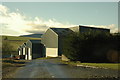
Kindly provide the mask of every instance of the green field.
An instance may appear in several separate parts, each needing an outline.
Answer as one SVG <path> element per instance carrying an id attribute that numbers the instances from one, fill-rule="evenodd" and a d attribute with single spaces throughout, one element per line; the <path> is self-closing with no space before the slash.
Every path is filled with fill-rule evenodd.
<path id="1" fill-rule="evenodd" d="M 40 38 L 35 38 L 27 37 L 23 37 L 13 36 L 2 36 L 2 40 L 6 37 L 7 37 L 7 39 L 11 41 L 12 40 L 20 40 L 18 41 L 22 40 L 20 41 L 26 41 L 30 39 L 35 39 L 40 40 Z"/>
<path id="2" fill-rule="evenodd" d="M 2 44 L 6 42 L 8 42 L 12 47 L 13 45 L 13 51 L 14 53 L 12 54 L 17 54 L 17 51 L 18 47 L 29 40 L 41 40 L 41 38 L 34 38 L 28 37 L 24 37 L 10 36 L 2 36 Z M 4 39 L 7 37 L 7 40 Z M 3 56 L 5 53 L 2 53 Z"/>

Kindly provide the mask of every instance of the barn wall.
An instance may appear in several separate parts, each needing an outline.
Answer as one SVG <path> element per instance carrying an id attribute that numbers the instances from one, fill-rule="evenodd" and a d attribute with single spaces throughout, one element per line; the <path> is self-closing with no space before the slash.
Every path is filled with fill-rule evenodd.
<path id="1" fill-rule="evenodd" d="M 44 50 L 47 50 L 43 52 L 47 53 L 44 55 L 47 57 L 48 56 L 53 57 L 57 57 L 58 55 L 58 36 L 53 30 L 49 29 L 48 29 L 45 34 L 43 34 L 41 41 L 42 44 L 44 44 L 45 48 Z"/>
<path id="2" fill-rule="evenodd" d="M 55 32 L 50 29 L 48 29 L 45 34 L 44 33 L 41 40 L 41 44 L 42 43 L 46 46 L 44 47 L 51 48 L 58 48 L 58 36 Z"/>
<path id="3" fill-rule="evenodd" d="M 64 45 L 63 42 L 63 40 L 65 36 L 59 36 L 58 47 L 58 55 L 61 56 L 62 56 L 63 50 L 62 50 Z"/>
<path id="4" fill-rule="evenodd" d="M 33 60 L 35 58 L 39 58 L 44 56 L 43 51 L 43 45 L 40 43 L 33 43 L 32 46 L 32 52 Z"/>

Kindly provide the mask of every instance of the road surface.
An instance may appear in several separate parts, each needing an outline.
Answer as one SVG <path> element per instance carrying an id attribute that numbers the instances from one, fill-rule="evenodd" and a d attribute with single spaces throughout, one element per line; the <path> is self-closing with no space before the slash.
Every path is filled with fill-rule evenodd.
<path id="1" fill-rule="evenodd" d="M 90 68 L 73 66 L 67 65 L 60 62 L 58 58 L 57 60 L 56 58 L 54 59 L 39 59 L 33 60 L 30 62 L 25 65 L 27 66 L 22 67 L 16 71 L 16 75 L 15 73 L 14 78 L 97 78 L 95 77 L 99 78 L 103 78 L 103 77 L 105 78 L 118 77 L 118 72 L 117 70 L 107 69 L 100 69 L 102 68 L 98 69 Z"/>

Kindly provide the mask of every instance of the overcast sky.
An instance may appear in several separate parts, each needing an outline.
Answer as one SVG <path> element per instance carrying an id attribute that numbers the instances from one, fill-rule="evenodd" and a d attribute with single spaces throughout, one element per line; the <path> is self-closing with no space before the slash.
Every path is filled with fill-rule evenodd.
<path id="1" fill-rule="evenodd" d="M 76 25 L 85 25 L 89 26 L 107 28 L 111 29 L 111 32 L 117 32 L 118 30 L 118 3 L 116 2 L 70 2 L 47 2 L 9 2 L 3 2 L 0 6 L 0 22 L 2 30 L 2 32 L 1 34 L 7 35 L 11 35 L 15 36 L 27 34 L 32 33 L 44 33 L 46 29 L 47 29 L 50 27 L 72 27 Z"/>

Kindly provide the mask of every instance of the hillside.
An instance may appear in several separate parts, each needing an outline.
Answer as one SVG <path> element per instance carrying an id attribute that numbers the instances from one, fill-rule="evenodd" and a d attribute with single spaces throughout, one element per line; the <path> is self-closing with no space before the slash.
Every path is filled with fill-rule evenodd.
<path id="1" fill-rule="evenodd" d="M 38 38 L 42 38 L 40 37 L 44 34 L 32 34 L 28 35 L 22 35 L 19 37 L 29 37 Z"/>
<path id="2" fill-rule="evenodd" d="M 27 37 L 23 37 L 9 36 L 2 36 L 2 44 L 7 43 L 9 43 L 13 48 L 13 52 L 12 50 L 13 53 L 11 54 L 17 54 L 17 50 L 19 46 L 26 42 L 26 41 L 31 39 L 34 40 L 40 40 L 42 38 L 35 38 Z M 3 55 L 7 53 L 2 53 Z"/>

